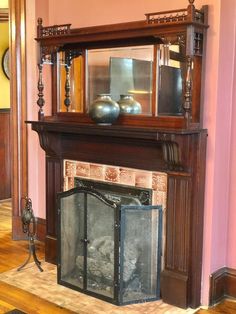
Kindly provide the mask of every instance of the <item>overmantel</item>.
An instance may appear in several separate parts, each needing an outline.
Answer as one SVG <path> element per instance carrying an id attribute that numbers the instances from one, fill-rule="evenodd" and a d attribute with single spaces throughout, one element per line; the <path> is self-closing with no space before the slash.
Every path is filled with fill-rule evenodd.
<path id="1" fill-rule="evenodd" d="M 117 102 L 121 96 L 131 94 L 141 105 L 140 110 L 134 114 L 122 111 L 117 123 L 124 126 L 145 126 L 186 129 L 202 128 L 201 78 L 204 71 L 202 59 L 204 59 L 207 23 L 207 6 L 203 6 L 199 11 L 194 6 L 194 0 L 190 0 L 187 8 L 145 14 L 146 19 L 132 22 L 71 29 L 71 24 L 43 26 L 42 19 L 38 19 L 37 41 L 39 45 L 39 54 L 38 63 L 39 71 L 38 92 L 39 120 L 45 119 L 43 108 L 44 104 L 43 64 L 52 64 L 52 119 L 63 121 L 75 120 L 79 123 L 92 124 L 91 108 L 98 94 L 110 94 L 111 98 Z M 128 60 L 133 62 L 132 67 L 126 64 Z M 143 77 L 139 74 L 143 72 Z"/>

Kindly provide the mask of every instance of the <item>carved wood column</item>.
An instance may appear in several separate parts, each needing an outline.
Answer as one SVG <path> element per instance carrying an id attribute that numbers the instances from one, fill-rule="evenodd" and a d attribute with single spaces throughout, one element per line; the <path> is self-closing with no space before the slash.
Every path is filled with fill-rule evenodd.
<path id="1" fill-rule="evenodd" d="M 12 162 L 12 195 L 13 217 L 13 238 L 17 238 L 21 237 L 21 223 L 19 217 L 20 201 L 22 196 L 27 195 L 27 129 L 25 123 L 27 116 L 26 93 L 26 53 L 25 36 L 26 32 L 25 27 L 25 0 L 9 0 L 9 10 L 10 32 L 10 51 L 11 73 L 11 140 Z"/>

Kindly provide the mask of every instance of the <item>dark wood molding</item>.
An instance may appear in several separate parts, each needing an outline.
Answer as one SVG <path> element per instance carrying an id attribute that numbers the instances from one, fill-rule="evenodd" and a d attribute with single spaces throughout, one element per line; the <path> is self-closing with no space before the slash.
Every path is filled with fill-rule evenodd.
<path id="1" fill-rule="evenodd" d="M 10 155 L 11 157 L 10 150 L 10 111 L 6 109 L 1 109 L 0 112 L 0 126 L 1 124 L 0 133 L 0 141 L 1 145 L 0 150 L 0 176 L 1 180 L 0 189 L 0 200 L 5 199 L 9 199 L 11 196 L 11 170 Z"/>
<path id="2" fill-rule="evenodd" d="M 236 300 L 236 270 L 231 268 L 225 267 L 223 267 L 212 274 L 210 278 L 210 305 L 213 305 L 217 303 L 226 298 L 235 298 Z"/>
<path id="3" fill-rule="evenodd" d="M 14 231 L 15 229 L 14 235 L 14 239 L 17 240 L 27 240 L 27 236 L 22 230 L 22 224 L 21 217 L 19 216 L 14 216 L 12 220 L 12 224 Z M 35 238 L 40 241 L 45 242 L 46 234 L 46 220 L 41 218 L 36 217 L 36 236 Z"/>
<path id="4" fill-rule="evenodd" d="M 172 175 L 168 175 L 168 189 L 167 201 L 166 226 L 166 241 L 165 267 L 161 277 L 161 292 L 163 296 L 163 300 L 165 303 L 165 297 L 169 298 L 169 294 L 168 292 L 173 286 L 177 292 L 179 297 L 173 296 L 172 304 L 182 307 L 187 307 L 189 303 L 188 300 L 189 280 L 188 271 L 189 256 L 191 255 L 191 250 L 187 244 L 190 238 L 190 222 L 191 208 L 189 195 L 191 195 L 192 186 L 191 181 L 191 177 Z"/>
<path id="5" fill-rule="evenodd" d="M 3 22 L 8 22 L 9 20 L 9 9 L 7 8 L 0 8 L 0 23 Z"/>
<path id="6" fill-rule="evenodd" d="M 11 68 L 10 93 L 11 93 L 11 149 L 12 155 L 11 159 L 12 169 L 12 187 L 11 185 L 12 195 L 13 219 L 13 238 L 18 238 L 19 234 L 18 225 L 14 223 L 19 215 L 19 213 L 21 198 L 27 195 L 28 190 L 27 175 L 28 177 L 27 156 L 27 129 L 24 122 L 27 116 L 26 91 L 26 49 L 25 42 L 22 38 L 22 34 L 25 34 L 26 30 L 25 13 L 25 0 L 9 0 L 9 11 L 10 33 L 10 46 Z"/>
<path id="7" fill-rule="evenodd" d="M 45 242 L 46 234 L 46 219 L 38 218 L 36 218 L 36 239 L 42 242 Z"/>

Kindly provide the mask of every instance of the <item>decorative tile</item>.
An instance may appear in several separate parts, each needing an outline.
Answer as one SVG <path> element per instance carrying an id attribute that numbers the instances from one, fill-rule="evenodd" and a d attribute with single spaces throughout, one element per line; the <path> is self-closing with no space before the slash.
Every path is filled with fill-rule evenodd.
<path id="1" fill-rule="evenodd" d="M 68 177 L 68 182 L 67 189 L 69 190 L 73 188 L 74 188 L 74 177 Z"/>
<path id="2" fill-rule="evenodd" d="M 157 172 L 153 172 L 152 175 L 152 188 L 155 190 L 163 191 L 167 191 L 167 175 L 164 173 Z"/>
<path id="3" fill-rule="evenodd" d="M 90 175 L 90 164 L 88 163 L 80 162 L 76 162 L 76 176 L 87 177 L 91 176 Z"/>
<path id="4" fill-rule="evenodd" d="M 166 192 L 158 191 L 153 191 L 153 204 L 156 205 L 162 205 L 163 212 L 166 208 L 166 196 L 167 198 Z"/>
<path id="5" fill-rule="evenodd" d="M 76 166 L 74 161 L 70 161 L 66 160 L 64 163 L 64 172 L 65 176 L 71 176 L 69 177 L 75 176 L 76 172 Z"/>
<path id="6" fill-rule="evenodd" d="M 122 184 L 131 186 L 135 186 L 135 170 L 127 168 L 120 168 L 120 184 Z"/>
<path id="7" fill-rule="evenodd" d="M 152 188 L 152 172 L 148 171 L 144 171 L 138 170 L 135 173 L 135 186 L 145 188 Z"/>
<path id="8" fill-rule="evenodd" d="M 97 164 L 90 164 L 90 179 L 101 181 L 103 181 L 105 177 L 105 166 Z"/>
<path id="9" fill-rule="evenodd" d="M 120 175 L 119 177 L 120 171 L 119 167 L 106 166 L 105 169 L 105 181 L 113 182 L 115 183 L 119 183 Z"/>
<path id="10" fill-rule="evenodd" d="M 68 189 L 68 177 L 64 177 L 63 187 L 63 191 L 67 191 Z"/>

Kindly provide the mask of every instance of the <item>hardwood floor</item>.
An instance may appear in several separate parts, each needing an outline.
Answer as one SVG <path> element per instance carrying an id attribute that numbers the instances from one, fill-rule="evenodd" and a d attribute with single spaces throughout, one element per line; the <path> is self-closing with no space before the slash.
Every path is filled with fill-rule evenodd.
<path id="1" fill-rule="evenodd" d="M 195 314 L 235 314 L 236 312 L 236 302 L 234 301 L 226 300 L 224 301 L 218 305 L 215 306 L 207 310 L 200 310 Z"/>
<path id="2" fill-rule="evenodd" d="M 54 304 L 25 291 L 0 281 L 0 314 L 5 313 L 16 308 L 30 314 L 59 314 L 74 313 L 74 312 L 64 309 Z M 28 245 L 27 241 L 13 241 L 11 238 L 11 205 L 9 201 L 4 203 L 0 202 L 0 272 L 4 272 L 20 266 L 26 259 L 28 255 Z M 199 314 L 236 314 L 236 302 L 225 301 L 220 304 L 208 310 L 200 310 L 195 313 Z M 44 259 L 44 247 L 42 243 L 36 241 L 37 251 L 37 255 L 39 259 Z"/>
<path id="3" fill-rule="evenodd" d="M 60 314 L 73 313 L 54 304 L 22 290 L 2 282 L 0 282 L 0 313 L 5 313 L 16 308 L 30 314 Z M 25 261 L 28 256 L 28 245 L 27 241 L 13 241 L 11 237 L 11 202 L 0 202 L 0 272 L 4 272 L 11 269 L 21 266 Z M 42 243 L 36 241 L 37 255 L 39 259 L 44 259 L 44 247 Z"/>

